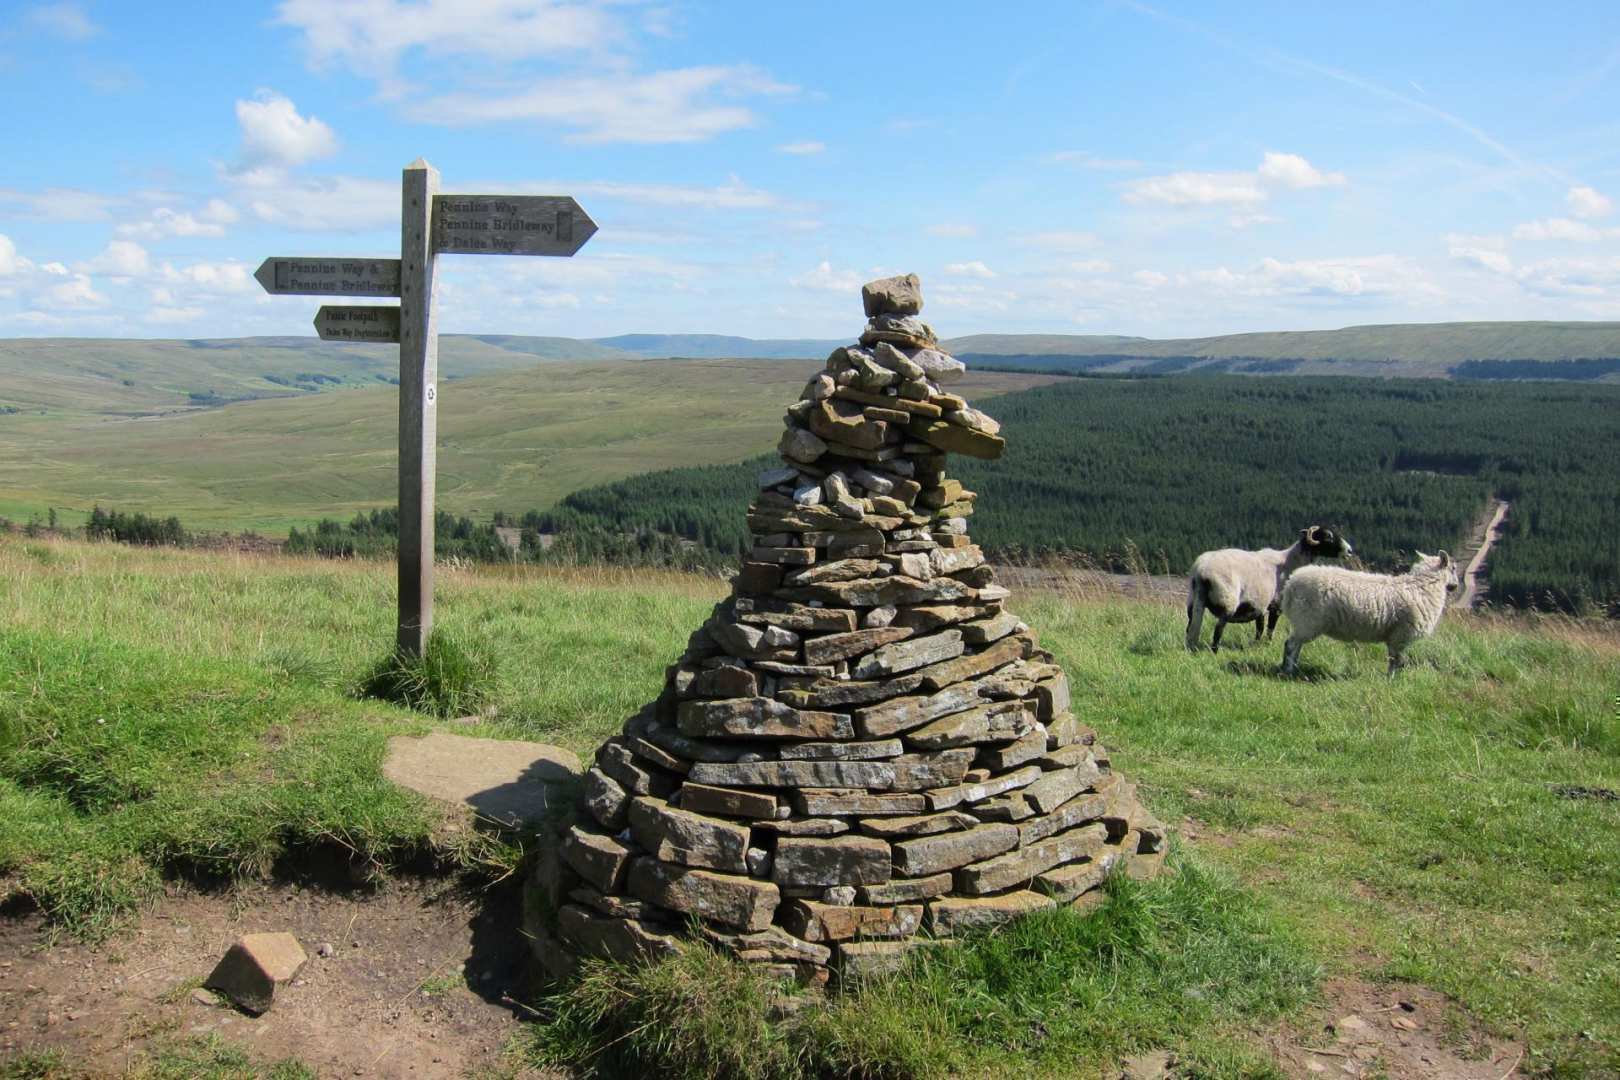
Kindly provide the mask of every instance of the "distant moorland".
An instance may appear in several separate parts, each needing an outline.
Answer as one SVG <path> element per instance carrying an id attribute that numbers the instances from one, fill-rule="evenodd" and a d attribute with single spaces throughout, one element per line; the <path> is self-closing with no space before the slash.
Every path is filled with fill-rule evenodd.
<path id="1" fill-rule="evenodd" d="M 1620 381 L 1620 322 L 1484 322 L 1364 326 L 1328 331 L 1289 331 L 1161 340 L 1113 335 L 974 335 L 946 340 L 945 347 L 976 367 L 1156 374 L 1221 371 L 1243 374 L 1334 374 L 1388 377 L 1537 378 Z M 0 412 L 51 410 L 135 415 L 212 406 L 247 398 L 286 397 L 388 382 L 397 377 L 397 352 L 390 346 L 329 343 L 305 336 L 231 339 L 126 340 L 53 338 L 0 340 Z M 595 339 L 501 335 L 442 335 L 440 348 L 441 378 L 453 379 L 518 370 L 542 361 L 661 359 L 821 359 L 841 341 L 812 339 L 753 339 L 726 335 L 635 333 Z"/>

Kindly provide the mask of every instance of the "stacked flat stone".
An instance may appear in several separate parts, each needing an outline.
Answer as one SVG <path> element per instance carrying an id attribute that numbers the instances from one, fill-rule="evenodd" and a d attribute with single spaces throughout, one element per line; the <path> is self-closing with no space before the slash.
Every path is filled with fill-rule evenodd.
<path id="1" fill-rule="evenodd" d="M 1123 864 L 1140 877 L 1156 872 L 1164 857 L 1164 829 L 1142 807 L 1072 708 L 1067 678 L 1027 625 L 1004 607 L 1008 594 L 967 533 L 976 495 L 944 474 L 947 452 L 996 459 L 1004 447 L 996 422 L 944 388 L 965 372 L 921 319 L 920 282 L 911 275 L 872 282 L 862 289 L 868 322 L 858 344 L 837 349 L 786 415 L 781 468 L 766 471 L 748 515 L 754 546 L 724 600 L 668 672 L 663 693 L 602 747 L 585 777 L 580 818 L 536 876 L 556 922 L 535 927 L 536 950 L 554 971 L 580 956 L 671 952 L 688 926 L 739 956 L 815 984 L 830 973 L 889 969 L 912 947 L 1061 903 L 1091 905 L 1106 874 Z"/>

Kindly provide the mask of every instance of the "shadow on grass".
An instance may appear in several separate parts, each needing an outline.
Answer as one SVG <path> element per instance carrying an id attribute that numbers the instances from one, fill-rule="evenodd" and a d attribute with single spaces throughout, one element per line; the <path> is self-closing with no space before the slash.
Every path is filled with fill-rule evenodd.
<path id="1" fill-rule="evenodd" d="M 1279 662 L 1268 657 L 1258 657 L 1235 659 L 1223 665 L 1230 674 L 1242 677 L 1259 677 L 1285 683 L 1335 682 L 1352 680 L 1360 677 L 1349 671 L 1334 670 L 1315 664 L 1301 663 L 1296 673 L 1291 675 L 1283 673 Z"/>

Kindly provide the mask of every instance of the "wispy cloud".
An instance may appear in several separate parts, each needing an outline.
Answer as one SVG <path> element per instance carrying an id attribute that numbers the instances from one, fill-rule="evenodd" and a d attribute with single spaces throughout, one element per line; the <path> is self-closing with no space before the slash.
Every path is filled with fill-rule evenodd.
<path id="1" fill-rule="evenodd" d="M 25 17 L 27 23 L 51 35 L 68 40 L 85 40 L 100 33 L 100 27 L 92 21 L 78 3 L 56 3 L 36 6 L 28 10 Z"/>
<path id="2" fill-rule="evenodd" d="M 865 280 L 862 275 L 853 270 L 836 270 L 829 261 L 824 260 L 811 270 L 790 279 L 790 284 L 799 288 L 817 291 L 846 292 L 858 291 Z"/>
<path id="3" fill-rule="evenodd" d="M 823 142 L 814 140 L 806 140 L 778 145 L 775 149 L 781 153 L 792 155 L 815 155 L 825 151 L 827 145 Z"/>
<path id="4" fill-rule="evenodd" d="M 1276 189 L 1298 190 L 1346 184 L 1346 179 L 1342 173 L 1324 172 L 1298 154 L 1266 152 L 1259 166 L 1251 172 L 1180 172 L 1132 181 L 1126 185 L 1122 196 L 1126 202 L 1137 204 L 1155 203 L 1173 206 L 1201 206 L 1222 205 L 1252 208 L 1268 201 Z"/>
<path id="5" fill-rule="evenodd" d="M 977 260 L 949 263 L 943 267 L 945 273 L 952 276 L 991 279 L 997 276 L 984 262 Z"/>
<path id="6" fill-rule="evenodd" d="M 1570 187 L 1566 195 L 1566 203 L 1571 214 L 1578 218 L 1587 219 L 1606 217 L 1613 211 L 1613 201 L 1608 197 L 1589 186 L 1577 185 Z"/>
<path id="7" fill-rule="evenodd" d="M 965 223 L 939 223 L 925 227 L 925 232 L 932 236 L 951 239 L 968 239 L 976 237 L 979 233 L 978 227 L 974 225 Z"/>
<path id="8" fill-rule="evenodd" d="M 603 0 L 367 0 L 363 3 L 335 4 L 325 0 L 283 0 L 276 21 L 301 31 L 310 63 L 318 68 L 342 65 L 375 82 L 384 99 L 399 101 L 412 120 L 454 126 L 526 121 L 561 127 L 572 142 L 661 144 L 695 142 L 756 125 L 758 117 L 745 100 L 785 95 L 797 92 L 746 62 L 638 71 L 636 38 L 668 32 L 668 19 L 650 7 Z M 466 67 L 439 67 L 441 78 L 413 83 L 400 75 L 442 61 L 475 61 L 478 79 L 465 80 Z M 426 88 L 462 78 L 462 86 L 435 93 Z"/>

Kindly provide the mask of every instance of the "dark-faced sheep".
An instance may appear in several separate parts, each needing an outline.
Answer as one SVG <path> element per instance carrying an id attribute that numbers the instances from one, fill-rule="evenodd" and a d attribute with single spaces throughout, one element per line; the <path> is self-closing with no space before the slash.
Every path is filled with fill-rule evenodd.
<path id="1" fill-rule="evenodd" d="M 1296 673 L 1301 647 L 1322 635 L 1346 642 L 1384 642 L 1388 652 L 1388 674 L 1393 675 L 1403 664 L 1403 651 L 1413 642 L 1432 634 L 1444 614 L 1449 593 L 1461 587 L 1455 564 L 1448 552 L 1442 551 L 1437 555 L 1418 554 L 1418 559 L 1404 575 L 1371 574 L 1338 567 L 1306 567 L 1290 577 L 1282 593 L 1281 606 L 1292 626 L 1284 647 L 1282 669 L 1286 675 Z"/>
<path id="2" fill-rule="evenodd" d="M 1226 624 L 1256 622 L 1256 641 L 1269 637 L 1277 622 L 1281 589 L 1288 575 L 1318 558 L 1341 558 L 1354 552 L 1349 543 L 1331 529 L 1319 525 L 1302 529 L 1298 539 L 1286 549 L 1265 548 L 1258 551 L 1231 548 L 1202 553 L 1194 563 L 1189 578 L 1186 642 L 1190 652 L 1198 650 L 1203 613 L 1207 609 L 1217 617 L 1210 648 L 1217 653 Z"/>

